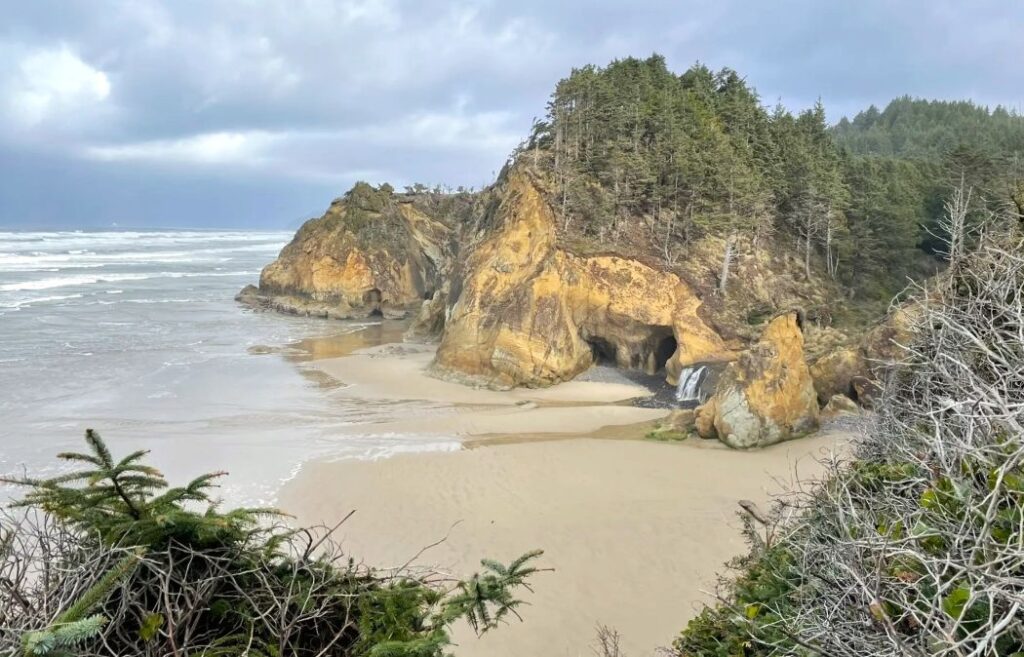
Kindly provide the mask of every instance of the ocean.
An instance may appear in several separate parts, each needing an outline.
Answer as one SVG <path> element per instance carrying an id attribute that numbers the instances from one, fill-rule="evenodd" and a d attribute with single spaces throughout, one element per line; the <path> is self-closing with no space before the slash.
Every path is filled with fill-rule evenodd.
<path id="1" fill-rule="evenodd" d="M 375 458 L 403 451 L 458 448 L 455 439 L 375 434 L 367 410 L 331 395 L 332 386 L 302 367 L 310 344 L 327 344 L 366 332 L 368 345 L 373 342 L 373 322 L 336 322 L 249 311 L 232 300 L 239 289 L 258 280 L 259 270 L 273 259 L 292 234 L 283 232 L 162 230 L 145 231 L 0 232 L 0 473 L 53 474 L 63 467 L 54 457 L 57 452 L 84 448 L 82 436 L 86 427 L 98 430 L 116 454 L 143 448 L 152 450 L 151 460 L 175 484 L 206 471 L 229 470 L 220 493 L 230 503 L 273 504 L 277 490 L 306 460 L 316 458 Z M 367 424 L 365 433 L 338 437 L 337 427 Z"/>

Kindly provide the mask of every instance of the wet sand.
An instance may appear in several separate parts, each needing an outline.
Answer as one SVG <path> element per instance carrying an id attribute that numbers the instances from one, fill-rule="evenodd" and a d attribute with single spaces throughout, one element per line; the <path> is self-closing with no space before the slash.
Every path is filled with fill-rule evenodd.
<path id="1" fill-rule="evenodd" d="M 433 378 L 424 372 L 434 356 L 433 346 L 418 344 L 388 344 L 357 351 L 349 356 L 316 360 L 307 366 L 311 371 L 326 375 L 344 386 L 333 393 L 341 398 L 362 400 L 370 404 L 416 400 L 432 404 L 432 412 L 375 423 L 372 429 L 377 432 L 406 433 L 425 433 L 433 435 L 476 436 L 515 434 L 562 434 L 585 435 L 606 427 L 651 422 L 667 414 L 667 410 L 636 407 L 627 401 L 650 394 L 647 389 L 633 384 L 589 381 L 575 381 L 544 389 L 518 389 L 502 391 L 470 387 Z M 340 432 L 366 432 L 366 425 L 354 425 Z"/>
<path id="2" fill-rule="evenodd" d="M 314 360 L 303 365 L 316 378 L 332 382 L 331 394 L 383 410 L 371 431 L 458 436 L 466 449 L 456 452 L 401 455 L 377 461 L 309 462 L 279 494 L 280 506 L 295 514 L 298 524 L 334 524 L 353 509 L 357 512 L 340 530 L 347 551 L 359 560 L 378 567 L 403 566 L 425 546 L 446 539 L 420 556 L 416 563 L 464 576 L 476 571 L 481 557 L 509 560 L 530 549 L 544 548 L 543 566 L 556 570 L 538 575 L 522 624 L 514 623 L 478 640 L 465 628 L 457 629 L 458 657 L 553 657 L 590 655 L 597 624 L 609 625 L 622 633 L 625 653 L 631 657 L 651 655 L 669 643 L 706 598 L 725 562 L 743 551 L 737 502 L 745 498 L 766 506 L 770 494 L 820 472 L 816 459 L 849 440 L 845 433 L 828 433 L 755 452 L 734 452 L 713 441 L 694 439 L 673 445 L 640 439 L 666 411 L 635 407 L 627 400 L 650 392 L 639 386 L 617 382 L 578 381 L 542 390 L 497 391 L 471 388 L 426 376 L 433 348 L 416 344 L 384 345 L 351 352 L 349 340 L 345 356 Z M 338 429 L 356 434 L 370 430 L 364 423 Z M 401 417 L 412 402 L 421 410 Z"/>

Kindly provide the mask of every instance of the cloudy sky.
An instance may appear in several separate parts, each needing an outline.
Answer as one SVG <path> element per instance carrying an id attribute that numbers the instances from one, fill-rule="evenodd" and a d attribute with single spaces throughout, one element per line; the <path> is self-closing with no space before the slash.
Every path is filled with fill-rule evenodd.
<path id="1" fill-rule="evenodd" d="M 758 89 L 764 102 L 800 109 L 822 97 L 832 120 L 904 93 L 922 97 L 963 98 L 1019 108 L 1024 100 L 1024 66 L 1019 65 L 1024 5 L 1014 0 L 857 0 L 655 0 L 494 0 L 450 2 L 427 0 L 0 0 L 0 226 L 47 227 L 137 226 L 290 227 L 324 207 L 358 179 L 402 185 L 415 181 L 472 186 L 486 184 L 543 108 L 554 83 L 576 66 L 660 51 L 679 72 L 696 61 L 737 69 Z"/>

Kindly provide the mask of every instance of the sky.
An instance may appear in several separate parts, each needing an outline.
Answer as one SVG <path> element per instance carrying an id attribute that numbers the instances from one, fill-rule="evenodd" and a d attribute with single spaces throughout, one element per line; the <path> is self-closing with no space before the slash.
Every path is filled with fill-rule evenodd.
<path id="1" fill-rule="evenodd" d="M 796 112 L 822 99 L 831 121 L 904 94 L 1021 108 L 1024 98 L 1024 66 L 1020 66 L 1020 35 L 1024 29 L 1024 4 L 1014 0 L 857 0 L 631 0 L 493 0 L 448 2 L 419 0 L 0 0 L 0 227 L 36 228 L 143 227 L 292 227 L 317 214 L 358 179 L 401 186 L 415 182 L 479 187 L 488 184 L 543 110 L 555 83 L 575 67 L 659 52 L 678 73 L 696 62 L 738 70 L 770 106 L 779 101 Z"/>

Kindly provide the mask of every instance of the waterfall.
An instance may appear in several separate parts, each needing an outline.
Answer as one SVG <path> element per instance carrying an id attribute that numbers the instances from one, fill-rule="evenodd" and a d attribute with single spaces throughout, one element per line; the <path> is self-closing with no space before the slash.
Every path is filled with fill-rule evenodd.
<path id="1" fill-rule="evenodd" d="M 703 401 L 700 392 L 700 386 L 707 372 L 707 367 L 702 365 L 692 367 L 684 368 L 679 376 L 676 397 L 677 401 L 682 402 L 699 402 Z"/>

